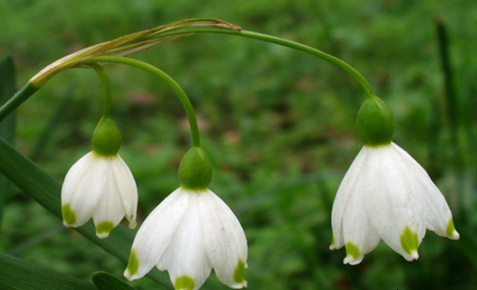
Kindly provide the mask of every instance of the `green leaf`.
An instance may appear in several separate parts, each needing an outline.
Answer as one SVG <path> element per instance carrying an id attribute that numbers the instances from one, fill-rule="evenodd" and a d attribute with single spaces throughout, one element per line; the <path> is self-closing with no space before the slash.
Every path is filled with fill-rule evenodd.
<path id="1" fill-rule="evenodd" d="M 61 193 L 61 184 L 56 180 L 2 139 L 0 137 L 0 171 L 28 195 L 34 199 L 45 208 L 61 219 L 61 203 L 60 199 Z M 96 237 L 94 226 L 91 221 L 84 226 L 74 229 L 82 235 L 125 263 L 125 267 L 128 260 L 130 251 L 134 236 L 132 231 L 123 226 L 119 226 L 114 229 L 108 239 L 100 239 Z M 161 274 L 157 269 L 152 271 L 147 275 L 167 289 L 171 289 L 168 278 Z"/>
<path id="2" fill-rule="evenodd" d="M 13 96 L 16 90 L 15 86 L 15 71 L 13 61 L 11 57 L 6 57 L 0 64 L 0 104 L 4 103 L 12 96 Z M 12 113 L 0 123 L 0 136 L 4 138 L 8 142 L 13 144 L 16 124 L 15 119 L 15 115 L 16 114 Z M 0 187 L 4 193 L 0 195 L 0 226 L 2 220 L 3 210 L 7 201 L 9 197 L 12 193 L 14 189 L 13 184 L 6 178 L 2 175 L 0 175 Z"/>
<path id="3" fill-rule="evenodd" d="M 129 285 L 110 274 L 106 272 L 97 272 L 93 274 L 92 278 L 94 283 L 99 290 L 135 290 L 137 289 Z"/>
<path id="4" fill-rule="evenodd" d="M 6 102 L 15 94 L 16 90 L 16 84 L 14 64 L 11 57 L 6 57 L 0 64 L 0 103 L 2 105 Z M 9 142 L 12 142 L 14 138 L 15 126 L 15 117 L 13 113 L 2 122 L 0 122 L 0 135 L 4 138 Z"/>
<path id="5" fill-rule="evenodd" d="M 6 254 L 0 253 L 0 289 L 19 290 L 46 290 L 96 290 L 92 283 L 70 276 L 64 275 L 44 267 L 22 260 Z M 113 290 L 117 288 L 109 288 Z"/>

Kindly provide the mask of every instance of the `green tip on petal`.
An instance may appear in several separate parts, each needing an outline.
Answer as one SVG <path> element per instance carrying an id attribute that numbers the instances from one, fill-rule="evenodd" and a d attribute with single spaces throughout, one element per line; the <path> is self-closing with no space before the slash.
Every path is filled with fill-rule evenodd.
<path id="1" fill-rule="evenodd" d="M 114 121 L 110 118 L 101 118 L 95 129 L 93 133 L 92 143 L 93 151 L 94 152 L 102 156 L 116 156 L 118 152 L 121 145 L 122 140 L 120 132 Z"/>
<path id="2" fill-rule="evenodd" d="M 345 245 L 346 252 L 347 256 L 351 256 L 353 259 L 357 260 L 360 256 L 361 255 L 358 246 L 353 243 L 349 242 L 348 241 Z"/>
<path id="3" fill-rule="evenodd" d="M 447 237 L 451 238 L 452 239 L 459 239 L 460 237 L 459 233 L 455 230 L 455 226 L 454 225 L 453 220 L 451 217 L 447 225 L 446 231 Z"/>
<path id="4" fill-rule="evenodd" d="M 114 223 L 107 221 L 106 222 L 102 222 L 96 225 L 96 232 L 98 236 L 104 236 L 104 237 L 108 236 L 110 232 L 114 229 Z"/>
<path id="5" fill-rule="evenodd" d="M 212 169 L 210 161 L 205 151 L 200 147 L 192 147 L 185 155 L 182 160 L 180 164 L 178 173 L 180 182 L 182 187 L 189 190 L 206 190 L 210 183 L 212 176 Z"/>
<path id="6" fill-rule="evenodd" d="M 127 270 L 129 274 L 129 276 L 132 276 L 136 274 L 138 270 L 139 266 L 139 260 L 138 260 L 134 251 L 133 249 L 130 254 L 129 261 L 128 260 Z"/>
<path id="7" fill-rule="evenodd" d="M 357 125 L 357 131 L 360 138 L 365 145 L 372 146 L 388 145 L 392 140 L 395 125 L 393 113 L 386 103 L 376 96 L 367 98 L 363 103 L 358 113 L 356 127 Z"/>
<path id="8" fill-rule="evenodd" d="M 76 216 L 75 212 L 71 209 L 70 204 L 67 204 L 62 206 L 62 216 L 63 220 L 66 225 L 73 225 L 76 221 Z"/>
<path id="9" fill-rule="evenodd" d="M 176 290 L 193 290 L 195 285 L 194 280 L 190 277 L 185 275 L 177 278 L 176 278 L 174 286 Z"/>
<path id="10" fill-rule="evenodd" d="M 335 243 L 335 237 L 336 236 L 332 235 L 332 239 L 331 242 L 330 247 L 333 247 Z"/>
<path id="11" fill-rule="evenodd" d="M 413 232 L 407 225 L 401 237 L 401 245 L 403 249 L 407 254 L 412 256 L 416 256 L 418 251 L 419 242 L 417 233 Z"/>
<path id="12" fill-rule="evenodd" d="M 244 273 L 245 269 L 245 263 L 241 260 L 240 259 L 235 270 L 233 278 L 235 283 L 239 284 L 243 284 L 245 281 Z"/>

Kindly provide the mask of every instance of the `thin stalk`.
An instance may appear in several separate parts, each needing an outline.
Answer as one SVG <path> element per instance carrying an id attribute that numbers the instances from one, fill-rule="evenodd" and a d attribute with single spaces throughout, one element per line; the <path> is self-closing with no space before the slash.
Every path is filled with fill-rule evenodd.
<path id="1" fill-rule="evenodd" d="M 102 63 L 106 62 L 113 63 L 119 63 L 128 65 L 136 67 L 147 71 L 166 82 L 176 94 L 182 104 L 187 115 L 191 130 L 192 138 L 192 142 L 194 147 L 199 147 L 201 146 L 199 130 L 197 121 L 195 113 L 191 103 L 188 97 L 184 91 L 174 79 L 164 72 L 156 67 L 147 63 L 134 59 L 122 57 L 114 56 L 103 56 L 92 58 L 84 63 L 90 65 L 96 63 Z"/>
<path id="2" fill-rule="evenodd" d="M 236 33 L 231 33 L 236 35 L 259 40 L 276 44 L 298 50 L 318 57 L 328 62 L 337 66 L 343 70 L 359 82 L 363 89 L 365 93 L 366 98 L 375 96 L 371 87 L 365 78 L 355 69 L 351 66 L 345 62 L 331 55 L 319 50 L 309 46 L 305 45 L 292 41 L 268 35 L 249 31 L 243 30 Z"/>
<path id="3" fill-rule="evenodd" d="M 166 38 L 169 36 L 190 35 L 198 33 L 206 33 L 227 34 L 239 36 L 276 44 L 298 50 L 318 57 L 337 66 L 356 79 L 363 89 L 365 93 L 365 98 L 370 98 L 374 96 L 373 90 L 365 78 L 354 68 L 345 62 L 331 55 L 309 46 L 277 37 L 250 31 L 219 27 L 199 26 L 189 26 L 170 30 L 166 30 L 158 33 L 153 37 L 158 38 Z M 0 109 L 0 122 L 9 114 L 36 92 L 41 86 L 45 84 L 47 80 L 37 85 L 29 82 Z M 79 61 L 76 63 L 57 67 L 56 70 L 52 68 L 48 80 L 52 76 L 65 69 L 79 66 L 80 63 L 86 64 L 95 63 L 90 60 Z M 141 63 L 142 68 L 148 70 L 147 65 Z M 134 64 L 123 62 L 123 63 L 135 66 Z M 101 58 L 104 56 L 98 56 L 93 59 Z M 170 83 L 166 78 L 160 77 Z M 157 42 L 157 45 L 162 42 Z"/>
<path id="4" fill-rule="evenodd" d="M 100 78 L 103 88 L 103 112 L 102 116 L 104 119 L 112 117 L 111 116 L 111 87 L 109 79 L 102 66 L 96 63 L 93 63 L 89 64 L 96 72 Z"/>
<path id="5" fill-rule="evenodd" d="M 362 87 L 365 93 L 365 97 L 369 98 L 374 96 L 374 93 L 369 83 L 355 68 L 343 61 L 329 54 L 309 46 L 300 43 L 285 39 L 265 34 L 244 30 L 239 31 L 230 29 L 229 30 L 219 29 L 212 27 L 189 27 L 185 30 L 180 29 L 172 31 L 168 31 L 161 33 L 161 37 L 176 35 L 187 33 L 208 33 L 227 34 L 239 36 L 276 44 L 298 50 L 320 58 L 340 68 L 356 80 Z"/>

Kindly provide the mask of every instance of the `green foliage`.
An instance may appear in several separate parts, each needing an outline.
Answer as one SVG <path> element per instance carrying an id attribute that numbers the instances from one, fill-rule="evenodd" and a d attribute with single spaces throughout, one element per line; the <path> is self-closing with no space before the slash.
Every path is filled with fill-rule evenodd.
<path id="1" fill-rule="evenodd" d="M 57 272 L 38 265 L 33 264 L 2 253 L 0 255 L 0 264 L 2 271 L 0 271 L 0 286 L 2 289 L 17 290 L 27 289 L 34 290 L 42 290 L 46 289 L 51 290 L 94 290 L 96 289 L 93 284 L 73 277 L 63 275 Z"/>
<path id="2" fill-rule="evenodd" d="M 134 290 L 136 289 L 123 282 L 117 278 L 108 273 L 104 272 L 97 272 L 93 274 L 92 279 L 98 290 L 112 290 L 110 289 L 119 290 Z"/>
<path id="3" fill-rule="evenodd" d="M 18 83 L 22 84 L 47 64 L 73 51 L 132 32 L 190 17 L 217 17 L 252 30 L 295 40 L 326 51 L 353 65 L 369 80 L 375 91 L 393 110 L 396 120 L 395 140 L 426 168 L 453 208 L 456 229 L 461 233 L 461 240 L 453 242 L 428 233 L 419 249 L 420 259 L 410 264 L 382 244 L 355 267 L 341 265 L 346 251 L 329 252 L 331 204 L 340 181 L 361 145 L 355 130 L 355 120 L 363 96 L 357 83 L 331 65 L 289 49 L 225 35 L 198 35 L 165 44 L 136 56 L 171 74 L 190 96 L 199 118 L 203 146 L 211 160 L 214 173 L 210 188 L 223 198 L 237 215 L 245 230 L 249 244 L 249 257 L 245 277 L 252 289 L 418 289 L 469 288 L 476 284 L 477 218 L 477 173 L 475 96 L 477 92 L 477 37 L 476 24 L 470 13 L 476 9 L 475 1 L 372 1 L 296 0 L 227 2 L 214 0 L 199 4 L 191 0 L 169 2 L 152 0 L 82 1 L 80 6 L 76 2 L 55 0 L 43 1 L 0 1 L 0 56 L 11 55 L 17 65 Z M 177 171 L 181 158 L 190 146 L 189 129 L 181 105 L 169 88 L 144 72 L 118 65 L 107 65 L 106 70 L 112 82 L 113 114 L 124 139 L 120 153 L 133 172 L 139 188 L 139 224 L 163 198 L 179 186 Z M 17 111 L 16 149 L 25 154 L 35 156 L 35 162 L 58 180 L 62 180 L 69 167 L 90 149 L 91 133 L 101 115 L 101 85 L 93 71 L 73 70 L 56 76 Z M 117 260 L 73 231 L 63 229 L 59 219 L 38 207 L 30 197 L 14 189 L 14 195 L 8 197 L 1 228 L 0 249 L 17 257 L 87 281 L 93 272 L 104 269 L 119 278 L 125 270 L 132 234 L 119 228 L 111 233 L 125 239 L 119 248 L 109 252 L 123 257 Z M 455 111 L 448 111 L 434 23 L 436 16 L 445 20 L 453 71 Z M 59 201 L 60 183 L 47 181 L 43 184 L 47 198 Z M 140 289 L 155 289 L 156 283 L 143 279 L 131 284 Z M 204 284 L 204 290 L 225 288 L 213 277 Z M 90 223 L 84 229 L 96 243 L 93 228 Z M 156 271 L 155 275 L 168 283 L 167 275 Z M 51 208 L 61 212 L 57 201 Z"/>

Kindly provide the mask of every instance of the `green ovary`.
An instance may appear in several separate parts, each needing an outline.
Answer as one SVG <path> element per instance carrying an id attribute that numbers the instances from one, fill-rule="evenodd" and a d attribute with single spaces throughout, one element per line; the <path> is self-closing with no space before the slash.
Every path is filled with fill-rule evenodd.
<path id="1" fill-rule="evenodd" d="M 69 225 L 73 225 L 76 221 L 76 216 L 75 212 L 71 209 L 70 204 L 67 204 L 62 206 L 62 217 L 65 223 Z"/>
<path id="2" fill-rule="evenodd" d="M 177 278 L 176 278 L 174 286 L 176 290 L 193 290 L 195 285 L 194 280 L 190 277 L 185 275 Z"/>
<path id="3" fill-rule="evenodd" d="M 130 255 L 127 267 L 127 270 L 130 276 L 132 276 L 137 273 L 139 265 L 139 262 L 134 251 L 135 250 L 132 250 Z"/>
<path id="4" fill-rule="evenodd" d="M 239 260 L 239 261 L 235 270 L 233 278 L 234 278 L 234 282 L 239 284 L 243 284 L 245 280 L 244 274 L 245 264 L 242 260 Z"/>
<path id="5" fill-rule="evenodd" d="M 358 247 L 358 246 L 353 243 L 349 242 L 348 241 L 345 245 L 347 256 L 352 256 L 355 260 L 359 258 L 360 256 L 360 251 Z"/>
<path id="6" fill-rule="evenodd" d="M 401 245 L 403 249 L 407 254 L 411 255 L 413 252 L 417 252 L 418 248 L 419 240 L 418 242 L 418 237 L 417 233 L 413 232 L 407 225 L 401 237 Z"/>

